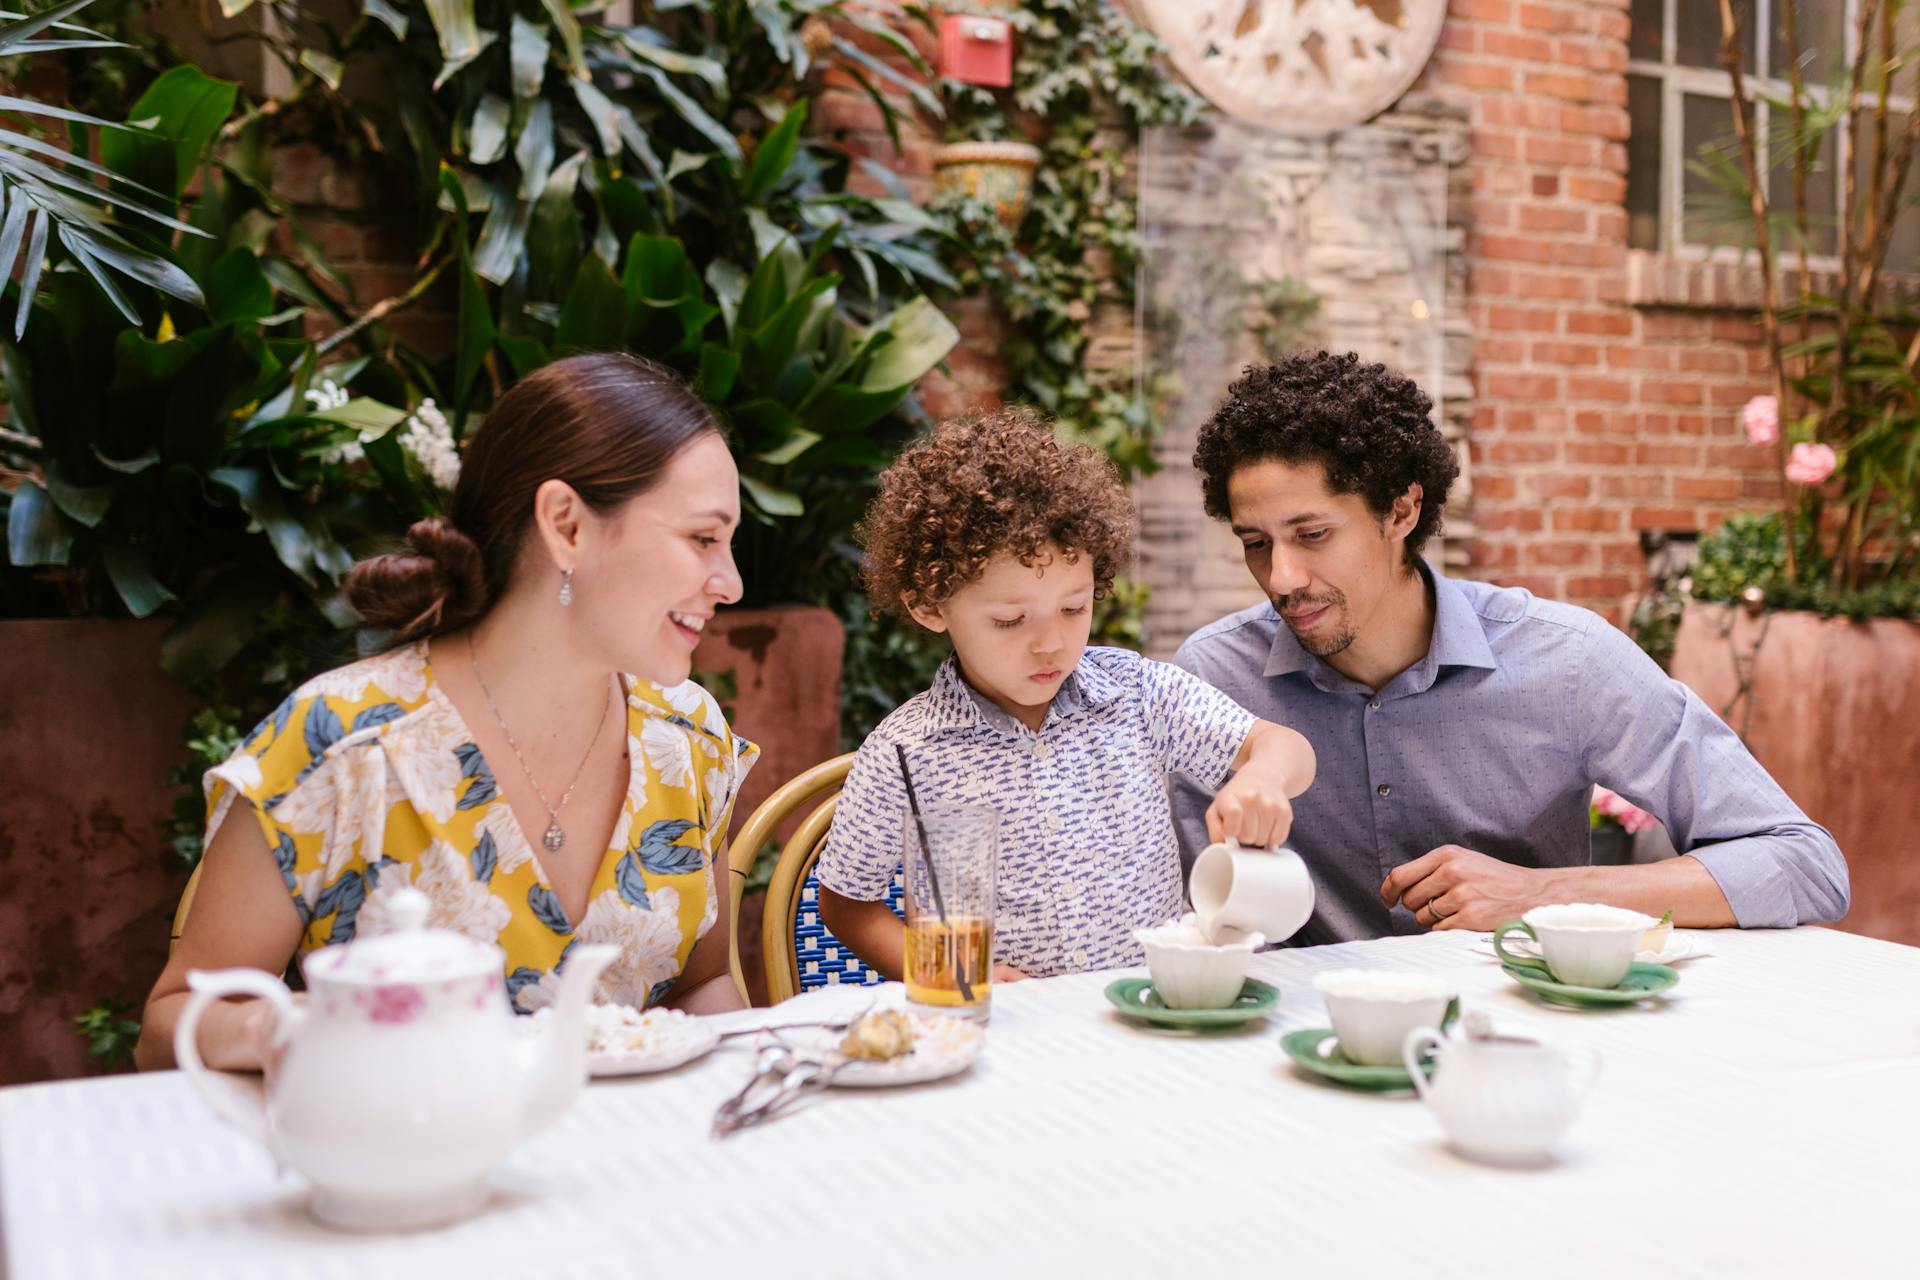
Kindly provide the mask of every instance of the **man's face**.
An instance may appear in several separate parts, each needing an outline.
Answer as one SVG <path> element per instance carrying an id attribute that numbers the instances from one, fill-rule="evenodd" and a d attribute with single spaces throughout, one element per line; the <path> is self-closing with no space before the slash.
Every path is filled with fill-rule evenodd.
<path id="1" fill-rule="evenodd" d="M 1246 564 L 1302 647 L 1315 656 L 1329 658 L 1344 651 L 1376 621 L 1377 612 L 1404 570 L 1403 544 L 1419 512 L 1419 488 L 1413 485 L 1387 518 L 1376 517 L 1358 494 L 1335 494 L 1327 484 L 1325 466 L 1317 461 L 1291 463 L 1269 459 L 1238 467 L 1228 479 L 1228 500 L 1232 529 L 1242 542 Z"/>

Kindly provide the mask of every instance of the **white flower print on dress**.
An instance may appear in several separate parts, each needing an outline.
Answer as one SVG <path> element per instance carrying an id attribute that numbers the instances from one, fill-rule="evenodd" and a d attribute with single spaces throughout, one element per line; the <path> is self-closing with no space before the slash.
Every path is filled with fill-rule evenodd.
<path id="1" fill-rule="evenodd" d="M 490 834 L 494 842 L 496 862 L 494 872 L 496 876 L 509 875 L 533 860 L 533 854 L 523 832 L 507 804 L 502 800 L 488 806 L 475 826 L 475 840 Z"/>
<path id="2" fill-rule="evenodd" d="M 702 686 L 690 679 L 671 687 L 653 685 L 668 705 L 697 725 L 710 728 L 708 710 L 712 700 Z"/>
<path id="3" fill-rule="evenodd" d="M 677 958 L 680 936 L 678 892 L 670 887 L 653 891 L 651 911 L 630 906 L 612 889 L 594 899 L 575 935 L 581 945 L 604 943 L 618 947 L 620 954 L 601 977 L 594 998 L 599 1002 L 645 1009 L 651 989 L 679 973 Z M 553 1005 L 563 977 L 550 971 L 519 991 L 515 1003 L 529 1013 Z"/>
<path id="4" fill-rule="evenodd" d="M 665 721 L 650 718 L 643 724 L 641 737 L 647 763 L 659 773 L 661 785 L 671 788 L 688 786 L 692 776 L 692 758 L 686 731 Z"/>
<path id="5" fill-rule="evenodd" d="M 458 716 L 446 705 L 434 705 L 409 719 L 404 729 L 404 748 L 394 752 L 395 771 L 407 798 L 415 809 L 438 822 L 445 825 L 454 816 L 463 779 L 461 759 L 456 753 L 461 747 L 472 745 L 470 735 Z"/>
<path id="6" fill-rule="evenodd" d="M 370 686 L 376 686 L 390 698 L 398 702 L 415 702 L 424 694 L 426 687 L 426 666 L 418 646 L 409 646 L 324 673 L 307 682 L 297 692 L 298 697 L 328 696 L 346 703 L 360 703 Z"/>
<path id="7" fill-rule="evenodd" d="M 387 757 L 379 743 L 368 741 L 331 753 L 270 812 L 273 819 L 293 833 L 322 835 L 319 863 L 329 883 L 358 857 L 377 862 L 383 845 L 386 821 L 393 794 Z"/>
<path id="8" fill-rule="evenodd" d="M 381 868 L 378 887 L 369 894 L 359 914 L 359 932 L 363 935 L 374 935 L 391 931 L 391 899 L 402 889 L 411 887 L 425 894 L 430 903 L 426 927 L 453 931 L 484 943 L 494 943 L 512 918 L 509 905 L 472 877 L 469 860 L 443 841 L 435 840 L 415 863 L 398 863 Z"/>

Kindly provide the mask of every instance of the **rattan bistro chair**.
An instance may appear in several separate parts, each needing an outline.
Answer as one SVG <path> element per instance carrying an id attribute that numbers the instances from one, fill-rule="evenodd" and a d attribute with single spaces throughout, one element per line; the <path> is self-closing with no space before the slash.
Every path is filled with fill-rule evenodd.
<path id="1" fill-rule="evenodd" d="M 777 1003 L 807 989 L 831 984 L 870 985 L 882 981 L 821 924 L 818 905 L 819 885 L 813 871 L 832 821 L 840 788 L 854 758 L 849 753 L 820 764 L 790 780 L 762 802 L 732 840 L 728 865 L 735 878 L 730 901 L 734 927 L 733 978 L 746 997 L 738 946 L 738 905 L 742 889 L 759 852 L 772 838 L 772 833 L 792 815 L 812 808 L 780 850 L 766 895 L 761 930 L 765 978 L 770 1002 Z M 900 915 L 901 883 L 897 875 L 886 901 Z"/>
<path id="2" fill-rule="evenodd" d="M 204 860 L 195 864 L 177 906 L 171 923 L 169 948 L 170 952 L 180 939 L 183 933 L 193 901 L 196 895 L 204 864 Z"/>

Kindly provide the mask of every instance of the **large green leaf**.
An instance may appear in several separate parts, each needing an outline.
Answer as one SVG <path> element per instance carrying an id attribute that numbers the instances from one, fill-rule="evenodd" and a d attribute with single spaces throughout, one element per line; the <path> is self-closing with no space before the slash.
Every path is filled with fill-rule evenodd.
<path id="1" fill-rule="evenodd" d="M 492 164 L 505 154 L 513 104 L 495 94 L 483 94 L 474 110 L 467 129 L 467 151 L 469 159 L 476 165 Z"/>
<path id="2" fill-rule="evenodd" d="M 138 619 L 146 617 L 178 598 L 156 578 L 152 570 L 151 553 L 146 545 L 114 539 L 102 542 L 101 556 L 114 587 L 131 614 Z"/>
<path id="3" fill-rule="evenodd" d="M 224 669 L 250 641 L 279 595 L 278 584 L 260 570 L 248 568 L 228 573 L 192 595 L 184 613 L 161 641 L 161 666 L 171 674 L 188 681 L 203 680 Z"/>
<path id="4" fill-rule="evenodd" d="M 430 21 L 434 29 L 443 60 L 453 63 L 463 63 L 477 56 L 484 44 L 476 17 L 474 0 L 424 0 Z"/>
<path id="5" fill-rule="evenodd" d="M 554 24 L 555 29 L 560 36 L 567 68 L 575 76 L 584 77 L 588 74 L 584 52 L 581 26 L 568 0 L 541 0 Z"/>
<path id="6" fill-rule="evenodd" d="M 652 83 L 675 112 L 686 124 L 704 137 L 736 165 L 742 164 L 744 157 L 739 144 L 732 134 L 691 97 L 672 83 L 668 76 L 656 67 L 642 64 L 638 68 L 641 74 Z"/>
<path id="7" fill-rule="evenodd" d="M 288 569 L 312 586 L 318 586 L 314 573 L 314 550 L 306 526 L 288 513 L 283 492 L 271 473 L 256 467 L 223 467 L 208 471 L 208 480 L 235 493 L 244 511 L 265 531 L 279 561 Z"/>
<path id="8" fill-rule="evenodd" d="M 755 508 L 769 516 L 799 516 L 805 513 L 805 504 L 797 494 L 744 473 L 739 478 L 743 490 Z"/>
<path id="9" fill-rule="evenodd" d="M 553 165 L 555 146 L 552 105 L 545 97 L 536 100 L 515 144 L 514 153 L 520 173 L 517 195 L 522 202 L 531 202 L 537 199 L 545 187 Z"/>
<path id="10" fill-rule="evenodd" d="M 370 397 L 355 397 L 344 405 L 307 415 L 315 419 L 350 428 L 360 433 L 363 440 L 383 436 L 411 416 L 407 410 L 388 405 Z"/>
<path id="11" fill-rule="evenodd" d="M 609 158 L 617 158 L 622 150 L 620 123 L 622 109 L 589 80 L 571 77 L 570 85 L 581 108 L 594 128 L 601 154 Z"/>
<path id="12" fill-rule="evenodd" d="M 41 44 L 27 44 L 33 37 L 51 27 L 84 32 L 90 35 L 99 34 L 66 24 L 65 19 L 90 5 L 94 0 L 68 0 L 38 14 L 28 15 L 8 14 L 4 16 L 16 19 L 0 26 L 0 56 L 19 56 L 46 47 Z"/>
<path id="13" fill-rule="evenodd" d="M 176 198 L 189 182 L 211 140 L 232 112 L 238 90 L 237 83 L 211 78 L 189 64 L 171 68 L 154 81 L 128 111 L 129 121 L 153 122 L 145 134 L 126 130 L 103 131 L 99 141 L 102 161 L 115 170 Z M 153 169 L 153 140 L 163 143 L 157 154 L 165 157 L 165 162 Z"/>
<path id="14" fill-rule="evenodd" d="M 951 322 L 931 301 L 923 297 L 915 299 L 879 321 L 875 328 L 891 334 L 892 340 L 879 350 L 860 377 L 860 389 L 867 391 L 909 387 L 934 366 L 958 343 L 960 335 Z"/>
<path id="15" fill-rule="evenodd" d="M 789 109 L 778 124 L 763 138 L 755 151 L 740 189 L 742 203 L 757 204 L 764 200 L 787 172 L 799 143 L 799 135 L 807 115 L 807 100 L 801 99 Z"/>
<path id="16" fill-rule="evenodd" d="M 33 480 L 21 480 L 11 496 L 8 523 L 8 545 L 9 561 L 16 566 L 61 565 L 69 562 L 73 537 L 46 491 Z"/>
<path id="17" fill-rule="evenodd" d="M 515 98 L 521 100 L 531 99 L 540 92 L 549 53 L 549 40 L 547 28 L 530 22 L 516 14 L 512 20 L 510 35 L 510 57 L 512 90 Z"/>
<path id="18" fill-rule="evenodd" d="M 806 407 L 803 420 L 809 430 L 825 435 L 831 435 L 862 430 L 891 412 L 904 396 L 906 390 L 898 387 L 877 391 L 865 391 L 846 383 L 833 383 L 823 388 Z"/>
<path id="19" fill-rule="evenodd" d="M 616 350 L 622 343 L 625 318 L 625 297 L 621 284 L 597 255 L 587 255 L 582 261 L 561 313 L 554 340 L 554 350 L 559 352 Z"/>
<path id="20" fill-rule="evenodd" d="M 213 266 L 207 292 L 209 317 L 216 323 L 258 321 L 272 314 L 274 309 L 274 292 L 255 255 L 244 249 L 235 248 L 221 256 Z"/>

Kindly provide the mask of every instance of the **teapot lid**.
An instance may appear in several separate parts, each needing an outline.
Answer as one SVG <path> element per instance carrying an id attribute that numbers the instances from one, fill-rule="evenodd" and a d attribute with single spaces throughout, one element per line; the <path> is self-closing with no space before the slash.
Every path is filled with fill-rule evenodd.
<path id="1" fill-rule="evenodd" d="M 378 936 L 363 936 L 337 947 L 330 947 L 309 956 L 302 966 L 306 976 L 351 983 L 421 982 L 463 978 L 501 970 L 502 962 L 500 948 L 481 943 L 451 930 L 426 928 L 431 903 L 424 893 L 408 887 L 395 893 L 384 902 L 391 928 Z"/>

